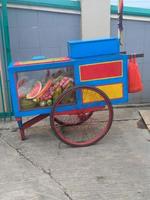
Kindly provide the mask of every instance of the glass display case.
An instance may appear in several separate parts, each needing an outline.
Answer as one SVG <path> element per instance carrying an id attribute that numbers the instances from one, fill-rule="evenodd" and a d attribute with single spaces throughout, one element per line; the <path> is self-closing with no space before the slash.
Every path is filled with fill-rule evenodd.
<path id="1" fill-rule="evenodd" d="M 62 93 L 66 90 L 74 85 L 73 72 L 73 71 L 72 67 L 62 67 L 64 68 L 50 69 L 46 69 L 37 71 L 33 71 L 21 72 L 16 73 L 16 81 L 17 93 L 19 101 L 19 105 L 20 111 L 30 110 L 33 109 L 41 107 L 47 107 L 51 106 Z M 73 96 L 64 99 L 66 100 L 62 102 L 62 104 L 66 104 L 74 102 L 74 100 Z"/>

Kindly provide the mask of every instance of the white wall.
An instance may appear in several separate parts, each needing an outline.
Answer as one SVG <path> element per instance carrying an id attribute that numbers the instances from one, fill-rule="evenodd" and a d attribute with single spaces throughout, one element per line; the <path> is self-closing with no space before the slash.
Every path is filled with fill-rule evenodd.
<path id="1" fill-rule="evenodd" d="M 87 39 L 105 37 L 109 37 L 110 35 L 110 0 L 81 0 L 81 23 L 82 35 L 82 39 Z"/>

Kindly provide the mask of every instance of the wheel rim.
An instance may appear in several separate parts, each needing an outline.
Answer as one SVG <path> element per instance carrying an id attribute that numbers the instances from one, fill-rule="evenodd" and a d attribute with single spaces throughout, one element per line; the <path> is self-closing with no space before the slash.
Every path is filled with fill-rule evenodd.
<path id="1" fill-rule="evenodd" d="M 67 91 L 60 96 L 53 106 L 51 114 L 51 126 L 52 128 L 55 132 L 59 139 L 60 139 L 67 144 L 68 144 L 72 146 L 87 146 L 95 143 L 105 136 L 110 128 L 112 123 L 113 115 L 113 111 L 110 100 L 109 99 L 106 95 L 105 93 L 98 89 L 93 87 L 89 87 L 85 86 L 86 87 L 75 87 Z M 101 103 L 101 102 L 105 102 L 105 106 L 103 106 L 98 107 L 103 109 L 101 109 L 96 111 L 88 112 L 83 112 L 82 110 L 80 117 L 76 115 L 71 115 L 67 116 L 69 120 L 65 123 L 59 123 L 58 120 L 58 116 L 56 110 L 61 103 L 66 97 L 66 96 L 71 94 L 72 93 L 82 93 L 86 101 L 85 92 L 85 90 L 87 94 L 87 90 L 88 91 L 90 95 L 92 91 L 92 96 L 95 96 L 96 102 Z M 75 126 L 68 126 L 68 124 L 72 124 L 72 121 Z M 64 116 L 65 115 L 60 116 L 63 118 Z M 96 98 L 100 99 L 102 100 L 96 100 L 98 99 Z"/>

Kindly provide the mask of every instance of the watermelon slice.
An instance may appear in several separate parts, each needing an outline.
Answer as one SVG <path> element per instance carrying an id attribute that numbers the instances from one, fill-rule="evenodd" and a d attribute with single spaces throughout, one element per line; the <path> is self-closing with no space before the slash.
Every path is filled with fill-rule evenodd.
<path id="1" fill-rule="evenodd" d="M 29 99 L 33 99 L 37 97 L 40 92 L 42 88 L 42 83 L 39 81 L 37 81 L 34 85 L 30 92 L 27 94 L 26 98 Z"/>

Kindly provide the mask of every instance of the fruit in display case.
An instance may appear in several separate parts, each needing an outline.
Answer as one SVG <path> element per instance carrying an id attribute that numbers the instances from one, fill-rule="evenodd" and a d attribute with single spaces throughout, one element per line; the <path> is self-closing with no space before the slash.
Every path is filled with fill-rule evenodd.
<path id="1" fill-rule="evenodd" d="M 55 80 L 60 77 L 64 77 L 65 75 L 65 71 L 63 70 L 58 70 L 58 71 L 52 74 L 53 79 L 55 79 Z"/>
<path id="2" fill-rule="evenodd" d="M 50 106 L 51 106 L 53 102 L 52 103 L 52 99 L 50 99 L 47 101 L 47 105 Z"/>
<path id="3" fill-rule="evenodd" d="M 20 108 L 23 110 L 27 110 L 35 108 L 37 105 L 38 104 L 30 99 L 21 98 L 20 101 Z"/>
<path id="4" fill-rule="evenodd" d="M 30 92 L 26 95 L 26 99 L 33 99 L 37 97 L 41 91 L 42 89 L 42 85 L 40 81 L 37 81 L 32 88 Z"/>
<path id="5" fill-rule="evenodd" d="M 61 89 L 60 85 L 58 85 L 57 88 L 54 89 L 53 98 L 53 104 L 57 99 L 62 93 L 62 87 Z"/>
<path id="6" fill-rule="evenodd" d="M 73 86 L 73 79 L 68 77 L 64 77 L 60 82 L 60 86 L 61 86 L 63 90 L 69 88 Z"/>
<path id="7" fill-rule="evenodd" d="M 39 103 L 39 99 L 34 98 L 33 101 L 37 103 L 38 104 Z"/>
<path id="8" fill-rule="evenodd" d="M 34 81 L 34 85 L 32 79 L 32 88 L 30 83 L 30 91 L 28 88 L 29 92 L 24 96 L 24 95 L 21 97 L 20 104 L 21 109 L 25 110 L 27 109 L 31 109 L 37 107 L 42 107 L 51 106 L 64 91 L 73 86 L 73 79 L 69 77 L 65 76 L 61 76 L 63 75 L 61 74 L 55 78 L 53 77 L 49 77 L 45 83 L 43 80 L 43 85 L 40 80 Z M 75 100 L 75 96 L 74 94 L 67 96 L 65 102 L 61 102 L 65 104 L 68 103 L 73 103 Z"/>
<path id="9" fill-rule="evenodd" d="M 61 75 L 57 77 L 58 78 L 53 79 L 53 84 L 55 84 L 59 82 L 63 79 L 64 76 Z"/>
<path id="10" fill-rule="evenodd" d="M 52 85 L 52 81 L 50 78 L 43 87 L 42 89 L 36 97 L 39 99 L 40 98 L 48 91 L 46 90 L 50 90 L 49 89 Z"/>
<path id="11" fill-rule="evenodd" d="M 40 101 L 39 105 L 42 107 L 45 107 L 47 103 L 45 102 L 47 101 Z"/>
<path id="12" fill-rule="evenodd" d="M 64 97 L 61 103 L 63 104 L 74 103 L 75 101 L 75 94 L 76 93 L 72 92 L 71 93 Z"/>

